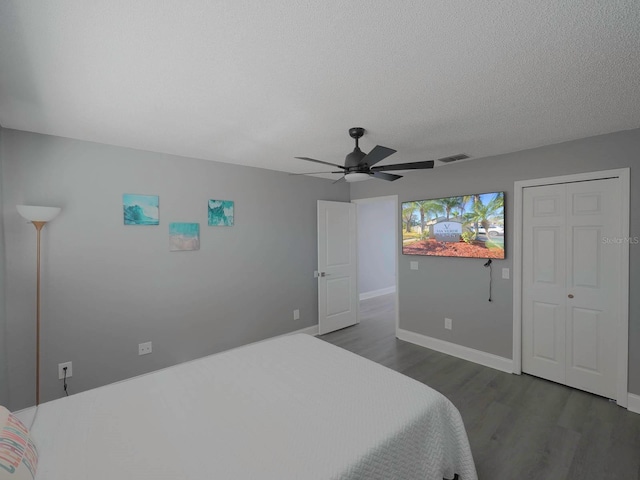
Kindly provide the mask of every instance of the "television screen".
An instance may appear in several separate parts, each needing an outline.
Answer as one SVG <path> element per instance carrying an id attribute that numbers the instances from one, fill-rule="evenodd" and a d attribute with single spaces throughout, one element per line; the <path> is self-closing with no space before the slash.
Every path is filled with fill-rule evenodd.
<path id="1" fill-rule="evenodd" d="M 402 222 L 403 240 L 402 253 L 408 255 L 444 256 L 505 259 L 504 241 L 505 237 L 504 218 L 504 192 L 486 193 L 406 202 L 402 202 Z"/>

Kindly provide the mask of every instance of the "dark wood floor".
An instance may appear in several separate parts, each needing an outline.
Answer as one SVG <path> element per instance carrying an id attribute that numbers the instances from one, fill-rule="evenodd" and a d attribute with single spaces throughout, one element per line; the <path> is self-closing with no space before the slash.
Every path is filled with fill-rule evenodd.
<path id="1" fill-rule="evenodd" d="M 393 294 L 361 302 L 361 324 L 319 337 L 326 341 L 344 348 L 409 376 L 441 392 L 455 404 L 464 419 L 480 480 L 569 479 L 617 479 L 640 479 L 640 415 L 629 412 L 606 399 L 527 375 L 511 375 L 395 339 Z"/>

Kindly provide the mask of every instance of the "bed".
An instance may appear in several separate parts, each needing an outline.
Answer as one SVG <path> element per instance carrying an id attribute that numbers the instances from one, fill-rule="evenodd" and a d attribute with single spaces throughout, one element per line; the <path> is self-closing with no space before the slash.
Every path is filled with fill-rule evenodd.
<path id="1" fill-rule="evenodd" d="M 466 433 L 459 413 L 447 398 L 425 385 L 347 351 L 305 334 L 295 334 L 246 346 L 40 405 L 30 432 L 40 453 L 36 480 L 163 480 L 263 479 L 292 480 L 452 479 L 471 480 L 477 477 Z"/>

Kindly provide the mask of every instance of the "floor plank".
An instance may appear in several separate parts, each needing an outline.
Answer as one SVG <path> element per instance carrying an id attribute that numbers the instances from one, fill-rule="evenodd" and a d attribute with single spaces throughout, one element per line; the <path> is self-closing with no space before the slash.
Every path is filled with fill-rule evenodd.
<path id="1" fill-rule="evenodd" d="M 515 480 L 563 480 L 640 479 L 640 415 L 629 412 L 606 399 L 528 375 L 512 375 L 469 362 L 399 340 L 395 336 L 395 295 L 391 294 L 362 301 L 360 305 L 361 322 L 357 325 L 319 337 L 324 340 L 391 368 L 430 386 L 447 396 L 459 410 L 464 420 L 480 479 Z"/>

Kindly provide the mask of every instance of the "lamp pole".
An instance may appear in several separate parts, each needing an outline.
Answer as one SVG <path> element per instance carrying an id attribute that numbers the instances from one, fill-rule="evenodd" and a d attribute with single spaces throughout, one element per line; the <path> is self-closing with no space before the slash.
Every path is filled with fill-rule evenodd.
<path id="1" fill-rule="evenodd" d="M 25 205 L 16 205 L 19 214 L 33 224 L 36 229 L 37 235 L 37 272 L 36 295 L 36 406 L 40 403 L 40 366 L 41 312 L 40 300 L 41 292 L 41 232 L 46 223 L 54 219 L 60 212 L 62 208 L 56 207 L 37 206 Z"/>
<path id="2" fill-rule="evenodd" d="M 41 281 L 40 277 L 41 241 L 41 230 L 47 222 L 41 221 L 34 221 L 32 222 L 35 227 L 37 232 L 37 273 L 36 296 L 36 405 L 39 405 L 40 401 L 40 299 Z"/>

